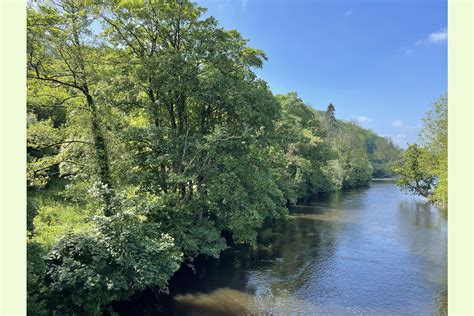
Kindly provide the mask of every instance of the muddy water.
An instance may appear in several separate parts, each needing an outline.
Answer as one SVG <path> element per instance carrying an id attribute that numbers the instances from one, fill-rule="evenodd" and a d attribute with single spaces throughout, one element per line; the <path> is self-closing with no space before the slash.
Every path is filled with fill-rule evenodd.
<path id="1" fill-rule="evenodd" d="M 205 265 L 197 275 L 186 273 L 176 276 L 173 281 L 175 288 L 166 304 L 152 296 L 138 300 L 133 309 L 137 315 L 243 315 L 247 314 L 280 315 L 445 315 L 447 307 L 447 224 L 446 215 L 434 206 L 427 204 L 418 198 L 401 193 L 394 183 L 385 181 L 374 181 L 370 187 L 325 195 L 305 205 L 298 205 L 290 209 L 291 219 L 287 223 L 276 225 L 261 232 L 257 247 L 232 249 L 225 252 L 220 259 Z"/>

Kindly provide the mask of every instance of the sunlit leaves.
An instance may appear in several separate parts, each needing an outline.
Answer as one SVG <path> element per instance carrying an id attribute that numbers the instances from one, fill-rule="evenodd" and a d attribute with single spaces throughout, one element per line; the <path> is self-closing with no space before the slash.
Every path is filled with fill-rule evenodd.
<path id="1" fill-rule="evenodd" d="M 445 94 L 434 102 L 432 106 L 423 119 L 424 124 L 420 134 L 424 145 L 411 144 L 405 151 L 402 156 L 401 160 L 393 169 L 402 176 L 398 181 L 399 186 L 408 190 L 413 193 L 426 197 L 431 201 L 437 203 L 442 206 L 447 206 L 448 200 L 447 190 L 448 188 L 448 172 L 447 163 L 448 159 L 447 128 L 448 100 Z"/>
<path id="2" fill-rule="evenodd" d="M 389 159 L 380 151 L 391 146 L 365 133 L 360 127 L 333 118 L 331 126 L 326 123 L 324 114 L 307 105 L 294 93 L 275 97 L 266 83 L 253 72 L 266 60 L 265 52 L 248 46 L 248 42 L 238 31 L 221 29 L 214 17 L 203 17 L 204 9 L 189 1 L 83 1 L 64 0 L 29 6 L 28 15 L 28 183 L 38 207 L 29 211 L 30 240 L 38 243 L 42 251 L 48 251 L 46 266 L 35 273 L 37 286 L 42 292 L 29 289 L 32 299 L 40 297 L 53 314 L 96 315 L 113 300 L 125 298 L 148 286 L 157 286 L 164 290 L 170 277 L 184 261 L 191 262 L 198 255 L 217 257 L 231 243 L 255 243 L 259 230 L 266 221 L 285 218 L 287 211 L 284 205 L 316 193 L 367 184 L 373 171 L 370 158 L 379 159 L 382 165 Z M 32 253 L 31 261 L 42 260 L 37 251 Z"/>
<path id="3" fill-rule="evenodd" d="M 428 150 L 415 144 L 411 144 L 402 154 L 401 159 L 398 165 L 394 170 L 400 176 L 397 181 L 397 184 L 403 188 L 407 189 L 411 193 L 420 195 L 427 198 L 432 194 L 435 183 L 435 175 L 429 167 L 429 163 L 431 159 L 431 156 Z"/>
<path id="4" fill-rule="evenodd" d="M 168 280 L 177 268 L 181 259 L 181 254 L 175 246 L 172 238 L 168 235 L 161 233 L 158 225 L 147 223 L 141 218 L 135 215 L 125 213 L 119 215 L 97 219 L 97 232 L 93 234 L 71 234 L 64 236 L 48 255 L 47 261 L 48 267 L 46 274 L 52 297 L 51 302 L 55 304 L 53 308 L 59 312 L 71 312 L 92 315 L 100 315 L 101 311 L 99 307 L 108 303 L 115 299 L 125 298 L 137 291 L 150 285 L 154 285 L 164 288 Z"/>

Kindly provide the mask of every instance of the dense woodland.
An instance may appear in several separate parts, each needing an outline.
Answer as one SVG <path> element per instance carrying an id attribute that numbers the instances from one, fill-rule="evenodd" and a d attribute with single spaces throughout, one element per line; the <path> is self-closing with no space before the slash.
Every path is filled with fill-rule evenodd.
<path id="1" fill-rule="evenodd" d="M 390 141 L 358 126 L 336 118 L 336 108 L 331 104 L 318 110 L 304 103 L 296 93 L 273 95 L 268 86 L 254 71 L 262 66 L 267 56 L 260 50 L 248 47 L 247 42 L 237 31 L 222 29 L 213 17 L 202 17 L 205 10 L 188 1 L 147 1 L 147 6 L 113 1 L 87 2 L 66 0 L 55 2 L 33 2 L 28 6 L 27 22 L 28 130 L 27 134 L 28 238 L 28 310 L 31 315 L 72 314 L 79 315 L 98 315 L 109 309 L 112 301 L 126 298 L 150 286 L 166 292 L 168 280 L 182 264 L 191 264 L 198 255 L 217 257 L 224 248 L 237 244 L 254 244 L 260 227 L 266 222 L 286 219 L 288 205 L 310 195 L 370 184 L 371 177 L 392 177 L 392 169 L 402 151 Z"/>

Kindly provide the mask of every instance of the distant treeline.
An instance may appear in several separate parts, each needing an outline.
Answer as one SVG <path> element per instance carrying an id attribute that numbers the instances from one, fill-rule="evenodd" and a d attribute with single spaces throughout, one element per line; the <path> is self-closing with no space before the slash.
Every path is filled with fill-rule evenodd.
<path id="1" fill-rule="evenodd" d="M 352 123 L 337 120 L 333 104 L 319 111 L 303 103 L 296 93 L 274 96 L 265 81 L 255 76 L 254 69 L 262 66 L 266 58 L 262 51 L 248 47 L 247 42 L 238 32 L 221 29 L 214 17 L 202 18 L 203 9 L 188 1 L 147 1 L 146 5 L 119 4 L 115 1 L 63 1 L 30 2 L 27 15 L 28 145 L 28 311 L 30 315 L 98 315 L 108 310 L 112 301 L 126 298 L 148 286 L 165 290 L 169 279 L 184 262 L 191 263 L 197 255 L 216 256 L 231 243 L 253 243 L 264 220 L 284 219 L 287 213 L 286 205 L 309 195 L 369 184 L 371 177 L 392 177 L 391 166 L 402 152 L 392 142 Z"/>

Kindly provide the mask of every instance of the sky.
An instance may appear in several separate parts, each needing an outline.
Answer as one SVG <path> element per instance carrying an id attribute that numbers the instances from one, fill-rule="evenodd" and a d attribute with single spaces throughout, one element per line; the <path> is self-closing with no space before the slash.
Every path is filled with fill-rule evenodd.
<path id="1" fill-rule="evenodd" d="M 198 0 L 197 4 L 208 9 L 206 16 L 213 15 L 225 29 L 235 29 L 249 40 L 249 46 L 264 50 L 269 60 L 256 73 L 268 83 L 274 94 L 281 94 L 294 91 L 308 104 L 319 110 L 325 110 L 329 103 L 334 103 L 337 118 L 357 121 L 362 127 L 370 129 L 382 136 L 392 138 L 395 143 L 404 148 L 407 143 L 417 142 L 423 116 L 429 109 L 432 102 L 447 91 L 447 0 L 442 0 L 227 0 Z"/>

